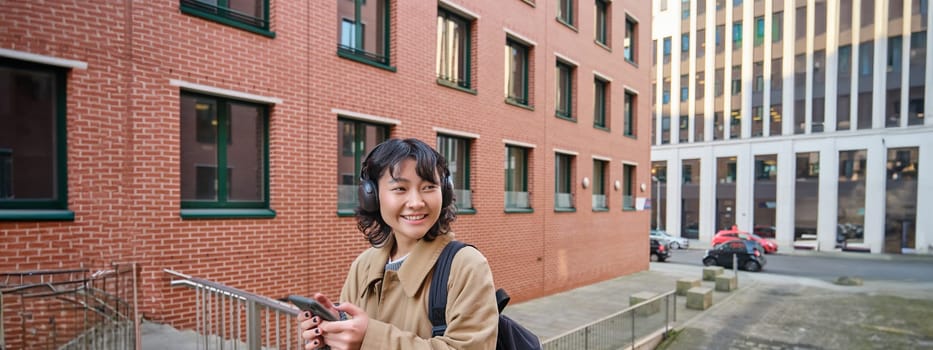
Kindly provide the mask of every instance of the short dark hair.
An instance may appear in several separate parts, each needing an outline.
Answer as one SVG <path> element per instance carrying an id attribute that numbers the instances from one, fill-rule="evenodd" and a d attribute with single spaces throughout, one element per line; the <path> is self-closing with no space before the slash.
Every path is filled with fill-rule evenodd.
<path id="1" fill-rule="evenodd" d="M 394 175 L 398 170 L 398 166 L 404 159 L 414 159 L 416 163 L 416 173 L 423 179 L 431 182 L 440 186 L 442 193 L 442 206 L 438 220 L 428 231 L 422 239 L 432 242 L 438 235 L 447 234 L 450 229 L 450 224 L 456 219 L 456 213 L 453 191 L 446 159 L 431 147 L 422 141 L 414 138 L 398 139 L 389 139 L 378 145 L 368 154 L 362 164 L 360 180 L 370 180 L 376 187 L 378 196 L 378 179 L 387 171 Z M 356 209 L 357 226 L 372 246 L 378 247 L 383 245 L 391 233 L 392 229 L 383 219 L 378 207 L 373 211 L 366 211 L 359 205 Z"/>

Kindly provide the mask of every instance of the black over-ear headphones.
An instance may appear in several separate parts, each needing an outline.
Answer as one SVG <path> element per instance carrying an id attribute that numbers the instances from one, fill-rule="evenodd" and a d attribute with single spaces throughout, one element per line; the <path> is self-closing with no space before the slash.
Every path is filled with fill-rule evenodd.
<path id="1" fill-rule="evenodd" d="M 374 212 L 379 211 L 378 186 L 373 180 L 369 178 L 368 170 L 370 157 L 381 147 L 386 143 L 382 143 L 368 153 L 363 163 L 360 176 L 360 183 L 358 189 L 358 198 L 361 209 L 366 212 Z M 442 208 L 449 206 L 453 200 L 453 183 L 448 170 L 443 174 L 439 174 L 441 178 L 442 202 Z M 438 153 L 437 157 L 441 157 Z"/>

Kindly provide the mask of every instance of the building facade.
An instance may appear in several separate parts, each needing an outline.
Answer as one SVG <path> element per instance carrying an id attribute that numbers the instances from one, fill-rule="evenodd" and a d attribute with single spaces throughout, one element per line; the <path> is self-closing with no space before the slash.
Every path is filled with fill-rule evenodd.
<path id="1" fill-rule="evenodd" d="M 851 250 L 879 253 L 931 253 L 933 218 L 921 214 L 933 211 L 933 124 L 931 106 L 924 103 L 933 93 L 928 87 L 933 81 L 933 56 L 929 52 L 930 6 L 927 0 L 682 0 L 655 0 L 652 63 L 652 173 L 659 183 L 651 224 L 688 237 L 709 241 L 717 230 L 733 226 L 776 238 L 782 249 Z"/>
<path id="2" fill-rule="evenodd" d="M 648 268 L 648 211 L 634 210 L 650 185 L 648 81 L 651 5 L 597 0 L 443 0 L 437 1 L 339 0 L 334 2 L 278 0 L 226 1 L 189 0 L 142 2 L 128 0 L 89 4 L 82 1 L 4 2 L 0 6 L 0 249 L 0 271 L 46 270 L 136 261 L 141 267 L 140 309 L 146 318 L 186 326 L 192 296 L 170 286 L 166 268 L 274 298 L 320 291 L 336 296 L 351 262 L 367 246 L 353 218 L 360 161 L 373 146 L 389 137 L 416 137 L 436 146 L 450 162 L 460 215 L 453 226 L 458 238 L 475 244 L 489 259 L 497 285 L 507 288 L 516 300 L 527 300 Z"/>

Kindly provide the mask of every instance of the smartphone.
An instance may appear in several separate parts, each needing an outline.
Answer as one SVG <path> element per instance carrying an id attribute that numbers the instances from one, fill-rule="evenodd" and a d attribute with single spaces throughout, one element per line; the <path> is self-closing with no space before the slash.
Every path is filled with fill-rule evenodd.
<path id="1" fill-rule="evenodd" d="M 338 319 L 327 309 L 315 300 L 305 297 L 297 295 L 289 295 L 288 300 L 302 310 L 311 312 L 322 319 L 328 321 L 337 321 Z"/>

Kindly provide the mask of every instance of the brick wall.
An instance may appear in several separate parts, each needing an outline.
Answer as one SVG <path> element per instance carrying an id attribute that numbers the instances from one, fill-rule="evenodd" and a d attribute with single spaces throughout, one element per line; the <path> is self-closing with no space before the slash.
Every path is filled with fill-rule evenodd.
<path id="1" fill-rule="evenodd" d="M 147 318 L 187 326 L 184 315 L 191 291 L 169 288 L 168 268 L 275 298 L 318 291 L 337 295 L 350 262 L 366 245 L 352 218 L 336 216 L 337 117 L 334 108 L 401 120 L 390 135 L 420 138 L 434 144 L 434 126 L 481 135 L 472 145 L 471 184 L 477 214 L 460 216 L 453 227 L 459 237 L 476 245 L 489 258 L 497 284 L 508 289 L 516 301 L 539 297 L 648 268 L 648 211 L 622 212 L 622 192 L 611 185 L 622 180 L 622 161 L 638 163 L 636 185 L 649 182 L 649 122 L 637 122 L 637 139 L 622 136 L 624 86 L 639 92 L 638 120 L 650 119 L 649 86 L 650 4 L 612 3 L 611 52 L 594 43 L 593 6 L 586 1 L 578 4 L 576 31 L 556 22 L 556 5 L 539 0 L 534 7 L 521 0 L 459 0 L 454 3 L 475 13 L 473 79 L 475 95 L 437 84 L 435 75 L 436 3 L 418 1 L 392 1 L 391 58 L 396 73 L 337 57 L 336 2 L 271 0 L 271 38 L 179 12 L 178 1 L 87 3 L 63 0 L 44 4 L 16 0 L 0 4 L 0 48 L 87 62 L 87 70 L 73 69 L 68 76 L 67 115 L 68 207 L 76 213 L 74 222 L 0 222 L 0 271 L 104 265 L 112 261 L 136 261 L 142 265 L 141 309 Z M 183 220 L 180 216 L 180 90 L 170 79 L 283 99 L 269 110 L 270 207 L 278 213 L 274 219 Z M 537 43 L 532 51 L 530 95 L 534 111 L 503 103 L 504 27 Z M 530 153 L 529 184 L 534 212 L 517 214 L 503 212 L 503 138 L 535 145 Z M 576 151 L 574 184 L 576 213 L 558 213 L 553 210 L 554 148 Z M 574 123 L 554 117 L 555 51 L 579 63 L 575 75 Z M 580 186 L 582 177 L 592 178 L 593 155 L 612 158 L 607 171 L 609 212 L 592 212 L 590 204 L 591 189 Z M 610 132 L 592 128 L 593 70 L 611 77 Z M 639 67 L 625 62 L 621 57 L 625 12 L 639 18 Z"/>

